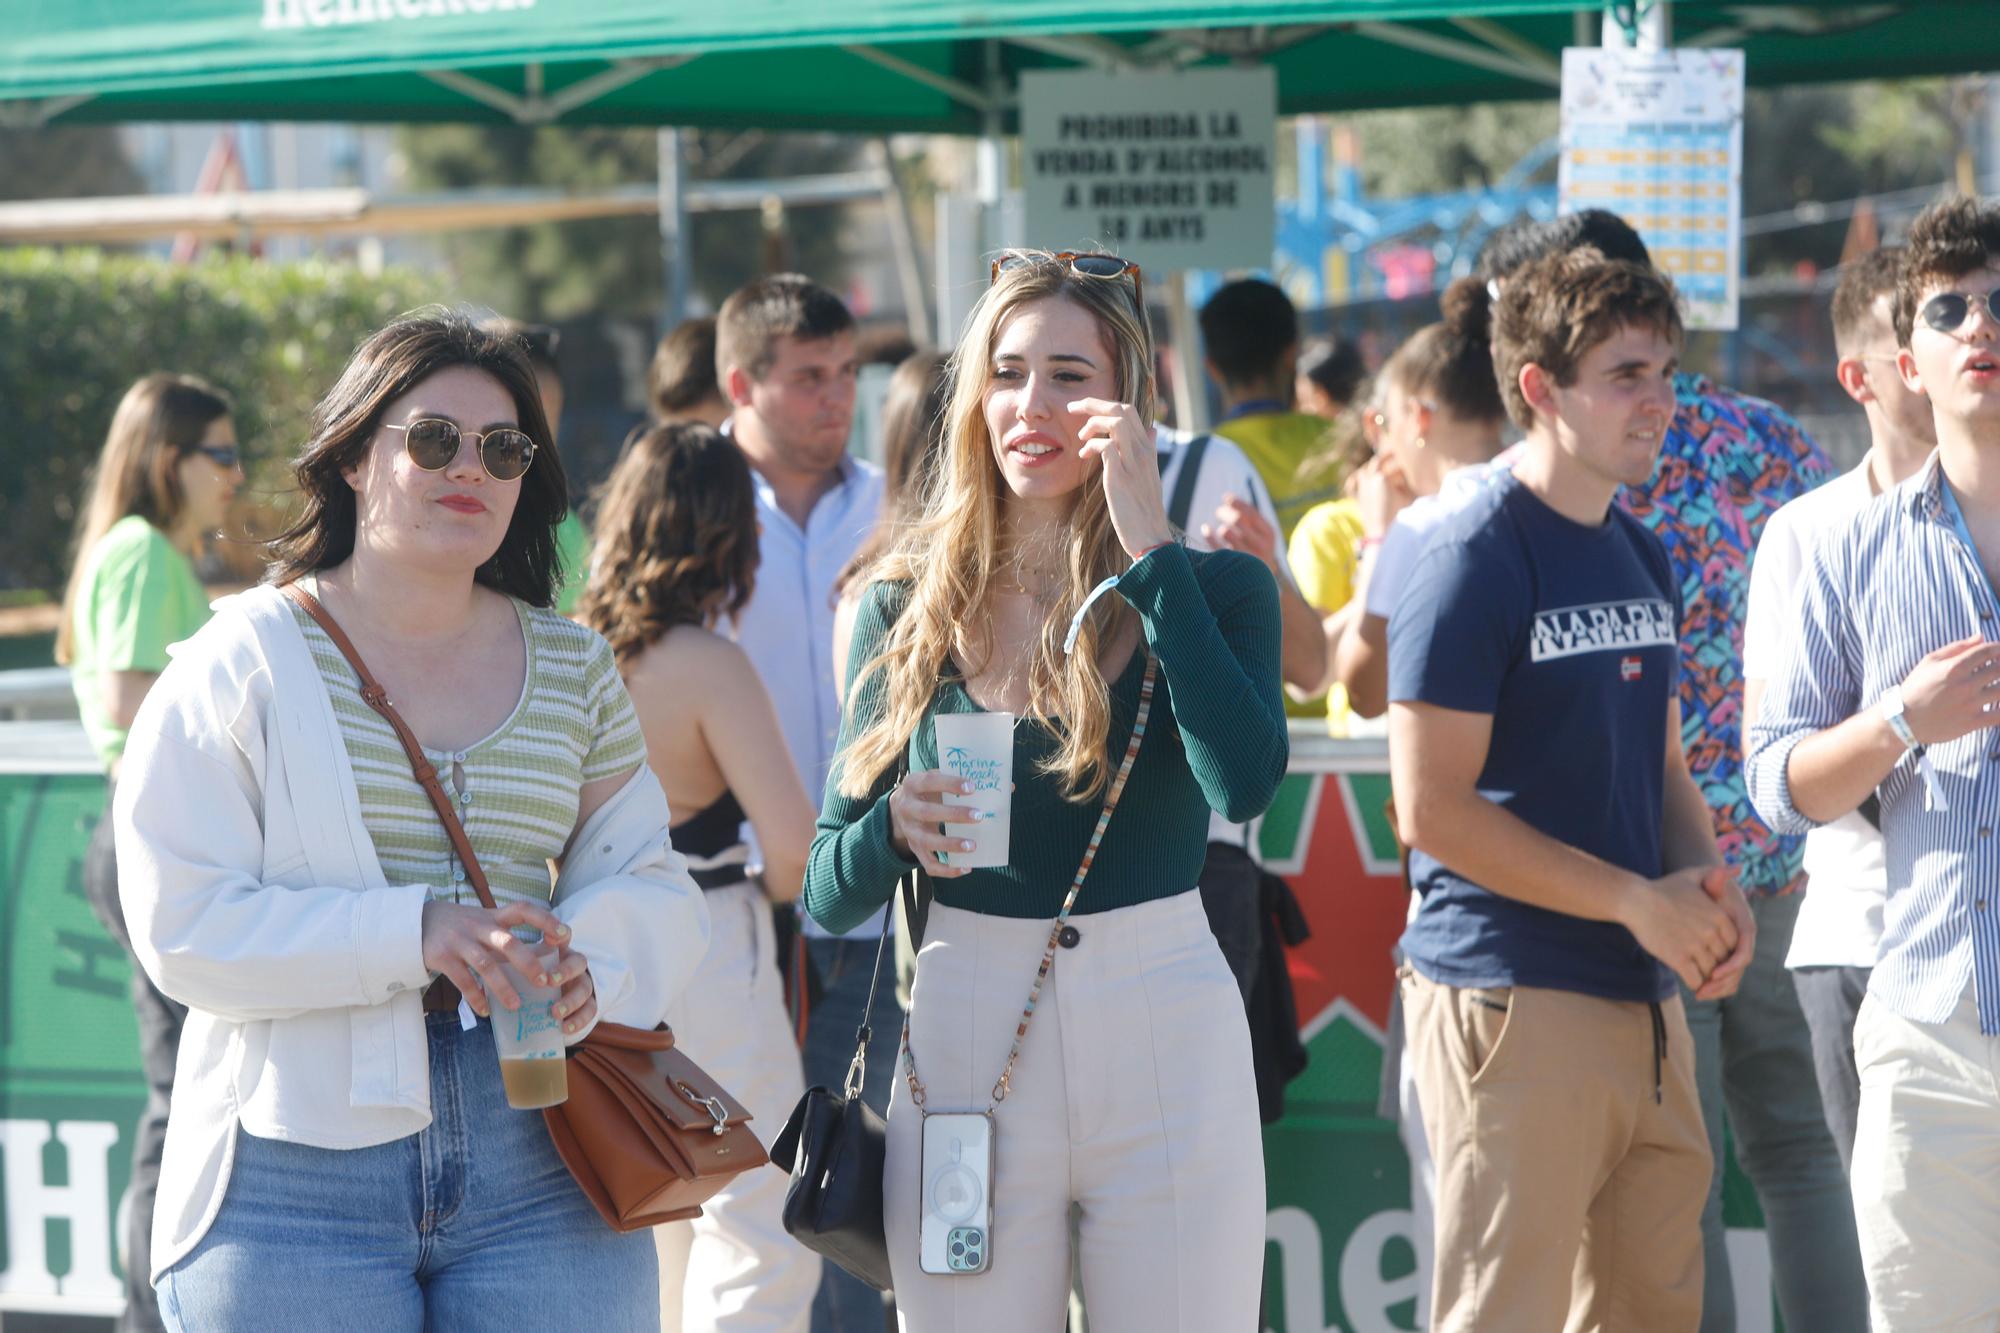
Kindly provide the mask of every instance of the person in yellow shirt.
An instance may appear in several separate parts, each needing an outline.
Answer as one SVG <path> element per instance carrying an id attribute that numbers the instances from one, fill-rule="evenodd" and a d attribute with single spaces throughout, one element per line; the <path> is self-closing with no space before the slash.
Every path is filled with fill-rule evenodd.
<path id="1" fill-rule="evenodd" d="M 1311 506 L 1293 528 L 1286 557 L 1301 596 L 1322 618 L 1329 645 L 1359 609 L 1355 599 L 1366 527 L 1361 508 L 1354 498 L 1345 496 Z M 1322 697 L 1329 733 L 1337 737 L 1355 734 L 1347 690 L 1328 671 Z M 1373 439 L 1378 412 L 1369 407 L 1362 414 L 1363 427 Z"/>
<path id="2" fill-rule="evenodd" d="M 1280 531 L 1287 542 L 1300 518 L 1312 505 L 1339 497 L 1338 483 L 1322 475 L 1302 480 L 1301 469 L 1322 447 L 1328 424 L 1325 418 L 1295 409 L 1293 398 L 1300 339 L 1298 313 L 1288 297 L 1275 285 L 1257 278 L 1226 283 L 1205 303 L 1199 314 L 1206 369 L 1222 394 L 1222 412 L 1214 433 L 1234 442 L 1251 461 L 1275 504 Z"/>

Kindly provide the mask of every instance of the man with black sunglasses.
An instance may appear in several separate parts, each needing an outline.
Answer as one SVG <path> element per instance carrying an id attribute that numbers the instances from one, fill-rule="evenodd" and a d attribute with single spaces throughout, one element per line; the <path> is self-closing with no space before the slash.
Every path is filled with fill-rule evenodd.
<path id="1" fill-rule="evenodd" d="M 1789 627 L 1794 647 L 1770 684 L 1749 737 L 1749 779 L 1756 806 L 1774 828 L 1795 833 L 1836 820 L 1877 797 L 1888 869 L 1883 941 L 1853 1032 L 1860 1093 L 1851 1183 L 1875 1328 L 1994 1328 L 2000 1318 L 2000 1086 L 2000 846 L 2000 745 L 1991 733 L 2000 696 L 2000 655 L 1991 639 L 2000 608 L 2000 204 L 1963 198 L 1931 206 L 1912 225 L 1896 292 L 1897 369 L 1905 385 L 1930 399 L 1939 448 L 1919 472 L 1815 547 Z"/>

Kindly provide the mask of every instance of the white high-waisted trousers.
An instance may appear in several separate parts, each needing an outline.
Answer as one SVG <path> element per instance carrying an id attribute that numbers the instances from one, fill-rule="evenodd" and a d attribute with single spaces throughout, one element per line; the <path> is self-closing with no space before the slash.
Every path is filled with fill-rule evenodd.
<path id="1" fill-rule="evenodd" d="M 1080 1262 L 1092 1333 L 1254 1333 L 1266 1237 L 1261 1131 L 1244 1005 L 1194 890 L 1167 898 L 1071 919 L 1080 936 L 1074 947 L 1059 948 L 995 1124 L 994 1218 L 988 1271 L 973 1276 L 925 1274 L 919 1265 L 921 1119 L 899 1066 L 888 1121 L 885 1211 L 899 1317 L 904 1333 L 1037 1332 L 1062 1328 L 1070 1285 L 1070 1203 L 1081 1205 Z M 1002 1069 L 1051 928 L 1049 919 L 1011 919 L 939 906 L 932 906 L 913 991 L 911 1044 L 931 1111 L 984 1111 Z"/>
<path id="2" fill-rule="evenodd" d="M 663 1333 L 805 1333 L 821 1273 L 821 1260 L 786 1234 L 781 1216 L 790 1176 L 769 1165 L 740 1175 L 705 1205 L 702 1217 L 654 1228 L 660 1259 Z M 710 947 L 692 982 L 667 1015 L 679 1046 L 751 1111 L 753 1132 L 767 1148 L 804 1093 L 800 1056 L 787 1019 L 776 961 L 770 903 L 758 889 L 748 883 L 706 893 L 711 925 Z"/>

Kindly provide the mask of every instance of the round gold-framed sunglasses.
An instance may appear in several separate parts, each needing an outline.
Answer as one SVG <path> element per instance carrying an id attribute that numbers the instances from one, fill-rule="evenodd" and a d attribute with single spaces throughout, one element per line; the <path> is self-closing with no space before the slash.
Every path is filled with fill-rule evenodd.
<path id="1" fill-rule="evenodd" d="M 1138 264 L 1115 255 L 1097 252 L 1010 250 L 991 261 L 989 286 L 1003 273 L 1024 266 L 1053 263 L 1065 263 L 1074 272 L 1083 276 L 1113 281 L 1129 276 L 1132 282 L 1136 308 L 1143 314 L 1145 309 L 1142 272 Z"/>
<path id="2" fill-rule="evenodd" d="M 499 428 L 482 433 L 462 431 L 456 423 L 446 419 L 425 417 L 403 425 L 384 423 L 384 429 L 402 431 L 406 453 L 414 465 L 425 471 L 440 472 L 449 467 L 458 454 L 463 439 L 469 436 L 476 441 L 477 454 L 483 469 L 492 480 L 503 482 L 517 480 L 524 475 L 532 463 L 537 448 L 528 433 L 515 428 Z"/>

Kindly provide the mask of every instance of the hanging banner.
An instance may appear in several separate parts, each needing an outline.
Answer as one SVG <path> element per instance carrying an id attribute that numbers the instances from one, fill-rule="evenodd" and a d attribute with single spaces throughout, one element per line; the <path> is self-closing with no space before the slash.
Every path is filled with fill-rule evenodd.
<path id="1" fill-rule="evenodd" d="M 1021 156 L 1027 244 L 1044 249 L 1108 249 L 1153 271 L 1269 267 L 1275 248 L 1274 174 L 1276 87 L 1274 70 L 1263 67 L 1243 70 L 1023 72 L 1020 82 Z"/>
<path id="2" fill-rule="evenodd" d="M 1697 49 L 1643 51 L 1594 48 L 1565 48 L 1562 61 L 1559 208 L 1564 213 L 1597 207 L 1620 215 L 1642 235 L 1658 266 L 1671 275 L 1685 300 L 1690 328 L 1734 329 L 1738 323 L 1741 259 L 1741 179 L 1744 58 L 1741 50 Z"/>

